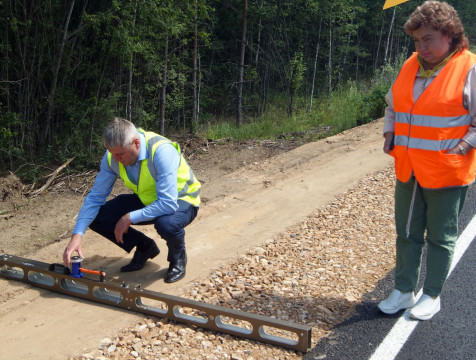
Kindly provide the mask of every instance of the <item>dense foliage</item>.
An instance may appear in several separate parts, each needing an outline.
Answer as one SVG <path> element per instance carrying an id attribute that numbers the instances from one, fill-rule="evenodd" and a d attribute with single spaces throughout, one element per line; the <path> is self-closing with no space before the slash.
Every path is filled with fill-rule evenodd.
<path id="1" fill-rule="evenodd" d="M 61 162 L 76 155 L 80 165 L 91 165 L 103 150 L 100 141 L 102 129 L 113 116 L 125 117 L 142 127 L 168 135 L 172 132 L 194 133 L 240 114 L 239 126 L 252 123 L 268 112 L 283 114 L 290 118 L 298 113 L 307 113 L 311 120 L 318 106 L 324 104 L 330 109 L 343 106 L 332 102 L 345 87 L 361 100 L 352 110 L 357 110 L 354 126 L 382 115 L 384 95 L 389 82 L 373 84 L 385 65 L 392 64 L 412 51 L 413 45 L 402 29 L 407 17 L 419 3 L 413 0 L 387 10 L 382 10 L 384 0 L 200 0 L 179 1 L 175 0 L 0 0 L 0 22 L 2 29 L 0 48 L 0 168 L 14 171 L 27 163 Z M 459 12 L 471 43 L 476 39 L 476 30 L 473 25 L 476 11 L 475 0 L 449 0 Z"/>

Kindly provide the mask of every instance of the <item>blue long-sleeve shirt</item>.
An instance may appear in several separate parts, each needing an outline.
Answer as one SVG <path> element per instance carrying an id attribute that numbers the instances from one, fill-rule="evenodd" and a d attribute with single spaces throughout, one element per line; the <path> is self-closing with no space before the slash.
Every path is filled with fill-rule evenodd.
<path id="1" fill-rule="evenodd" d="M 180 155 L 172 144 L 167 143 L 158 147 L 154 155 L 153 161 L 157 176 L 155 184 L 156 188 L 157 200 L 141 209 L 134 211 L 130 213 L 130 220 L 134 224 L 155 219 L 159 216 L 174 213 L 178 208 L 177 200 L 178 196 L 177 183 L 177 173 L 180 163 Z M 98 213 L 101 206 L 105 204 L 107 198 L 110 194 L 117 177 L 115 173 L 109 168 L 107 157 L 107 150 L 101 161 L 100 170 L 95 180 L 93 187 L 86 197 L 79 213 L 78 218 L 73 233 L 83 235 Z M 125 167 L 130 180 L 137 185 L 141 166 L 141 161 L 148 158 L 148 153 L 144 136 L 139 132 L 140 147 L 138 161 L 133 165 Z"/>

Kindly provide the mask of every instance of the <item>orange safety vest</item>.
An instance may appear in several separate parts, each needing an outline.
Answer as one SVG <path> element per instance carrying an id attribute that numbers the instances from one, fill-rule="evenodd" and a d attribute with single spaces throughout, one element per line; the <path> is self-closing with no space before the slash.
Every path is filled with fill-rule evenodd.
<path id="1" fill-rule="evenodd" d="M 466 78 L 469 71 L 476 62 L 476 56 L 467 50 L 463 50 L 456 53 L 424 91 L 415 103 L 413 96 L 413 89 L 416 76 L 419 70 L 419 65 L 417 59 L 417 52 L 413 54 L 404 64 L 392 88 L 395 116 L 395 145 L 391 155 L 395 157 L 395 169 L 397 180 L 404 182 L 408 182 L 413 174 L 421 186 L 428 189 L 437 189 L 468 185 L 474 181 L 476 164 L 474 148 L 464 156 L 445 154 L 448 150 L 455 147 L 468 131 L 472 120 L 468 110 L 463 107 L 463 91 Z"/>

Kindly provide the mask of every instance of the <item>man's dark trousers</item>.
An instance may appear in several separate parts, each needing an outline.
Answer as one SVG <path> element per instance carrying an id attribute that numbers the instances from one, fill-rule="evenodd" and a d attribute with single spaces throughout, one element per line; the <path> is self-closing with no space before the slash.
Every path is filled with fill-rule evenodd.
<path id="1" fill-rule="evenodd" d="M 89 227 L 94 231 L 108 239 L 129 253 L 135 246 L 139 249 L 147 248 L 153 240 L 141 232 L 131 227 L 128 229 L 127 233 L 123 234 L 123 244 L 117 242 L 114 233 L 115 227 L 120 218 L 126 214 L 144 207 L 138 196 L 134 194 L 123 194 L 106 202 L 100 209 L 95 219 Z M 198 212 L 198 208 L 193 206 L 187 202 L 182 200 L 178 200 L 179 209 L 173 214 L 160 216 L 153 220 L 136 224 L 137 225 L 146 225 L 153 224 L 159 235 L 165 240 L 169 250 L 167 258 L 168 262 L 174 262 L 179 259 L 185 250 L 185 232 L 184 228 L 194 220 Z"/>

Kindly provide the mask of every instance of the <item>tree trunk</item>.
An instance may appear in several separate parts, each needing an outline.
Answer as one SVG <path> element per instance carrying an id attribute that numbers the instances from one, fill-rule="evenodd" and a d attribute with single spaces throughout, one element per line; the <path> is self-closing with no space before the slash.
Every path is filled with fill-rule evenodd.
<path id="1" fill-rule="evenodd" d="M 128 87 L 127 93 L 126 110 L 126 119 L 130 121 L 132 120 L 132 114 L 131 116 L 132 110 L 132 88 L 133 68 L 133 56 L 132 51 L 129 58 L 129 66 Z"/>
<path id="2" fill-rule="evenodd" d="M 248 6 L 247 0 L 243 0 L 243 6 L 242 29 L 241 40 L 240 53 L 238 77 L 237 90 L 237 107 L 236 122 L 238 127 L 241 127 L 243 122 L 242 115 L 242 102 L 243 82 L 244 62 L 245 54 L 246 38 L 247 16 L 247 4 Z"/>
<path id="3" fill-rule="evenodd" d="M 160 103 L 160 116 L 159 123 L 160 133 L 163 134 L 165 133 L 165 115 L 166 93 L 167 76 L 168 56 L 168 48 L 169 36 L 167 33 L 165 41 L 164 54 L 164 63 L 162 77 L 162 85 Z"/>
<path id="4" fill-rule="evenodd" d="M 133 67 L 133 53 L 134 53 L 131 49 L 131 52 L 129 60 L 129 68 L 128 89 L 127 93 L 126 114 L 126 118 L 130 121 L 132 121 L 132 89 Z M 134 32 L 136 20 L 137 6 L 137 0 L 136 1 L 134 9 L 134 14 L 133 25 L 132 34 L 134 37 Z"/>
<path id="5" fill-rule="evenodd" d="M 378 59 L 380 48 L 383 32 L 384 21 L 382 17 L 382 24 L 379 38 L 375 60 L 373 70 L 375 74 L 376 68 L 377 70 Z"/>
<path id="6" fill-rule="evenodd" d="M 360 43 L 361 39 L 358 30 L 357 32 L 357 48 L 356 59 L 355 76 L 355 80 L 357 83 L 358 79 L 359 61 L 360 57 Z"/>
<path id="7" fill-rule="evenodd" d="M 197 65 L 198 43 L 198 26 L 197 22 L 198 16 L 198 11 L 197 4 L 195 1 L 194 29 L 194 33 L 193 56 L 193 69 L 192 80 L 193 84 L 192 113 L 192 123 L 191 130 L 194 135 L 198 130 L 198 115 L 197 108 L 198 104 L 197 87 Z"/>
<path id="8" fill-rule="evenodd" d="M 197 43 L 197 59 L 198 65 L 197 74 L 198 78 L 197 79 L 197 103 L 196 107 L 197 111 L 197 119 L 200 119 L 200 105 L 201 85 L 201 64 L 200 57 L 199 46 Z"/>
<path id="9" fill-rule="evenodd" d="M 64 26 L 62 39 L 60 43 L 57 60 L 56 65 L 55 63 L 52 85 L 48 99 L 48 108 L 46 122 L 45 126 L 43 130 L 43 135 L 41 140 L 43 145 L 45 143 L 47 138 L 50 134 L 50 129 L 52 120 L 55 101 L 54 102 L 59 73 L 59 70 L 61 65 L 65 42 L 66 42 L 67 34 L 73 8 L 75 4 L 75 0 L 72 0 L 70 6 Z"/>
<path id="10" fill-rule="evenodd" d="M 257 42 L 255 58 L 255 64 L 256 68 L 258 66 L 259 54 L 261 43 L 260 45 L 261 39 L 261 25 L 262 21 L 261 16 L 260 14 L 258 25 L 258 31 Z"/>
<path id="11" fill-rule="evenodd" d="M 342 78 L 342 76 L 345 70 L 345 68 L 347 57 L 349 50 L 351 35 L 351 31 L 349 31 L 347 39 L 346 48 L 344 55 L 344 58 L 342 62 L 342 66 L 341 70 L 339 74 L 338 82 L 337 83 L 338 85 L 341 84 Z M 351 22 L 351 26 L 353 26 L 354 19 L 352 18 Z"/>
<path id="12" fill-rule="evenodd" d="M 313 112 L 312 111 L 313 100 L 315 85 L 315 81 L 317 69 L 318 54 L 319 54 L 320 43 L 322 24 L 322 12 L 321 14 L 319 26 L 319 30 L 318 41 L 317 41 L 315 57 L 314 62 L 314 66 L 312 84 L 310 100 L 309 113 Z"/>
<path id="13" fill-rule="evenodd" d="M 391 22 L 387 39 L 386 48 L 385 53 L 384 64 L 387 64 L 388 57 L 388 53 L 390 41 L 391 36 L 394 22 L 395 18 L 396 7 L 395 5 L 394 9 Z"/>
<path id="14" fill-rule="evenodd" d="M 331 97 L 332 91 L 332 23 L 333 21 L 331 11 L 329 14 L 329 41 L 328 72 L 328 106 L 330 106 Z"/>

